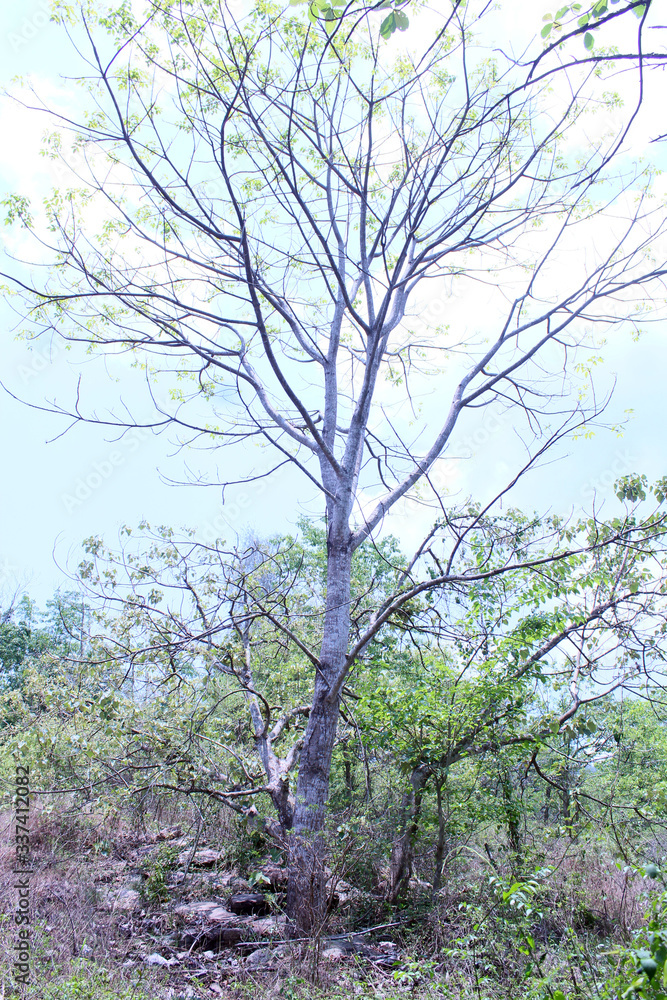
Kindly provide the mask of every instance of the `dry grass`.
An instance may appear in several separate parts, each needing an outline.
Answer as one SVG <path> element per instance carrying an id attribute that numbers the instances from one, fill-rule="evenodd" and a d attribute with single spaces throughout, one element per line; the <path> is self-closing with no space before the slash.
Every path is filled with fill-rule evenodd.
<path id="1" fill-rule="evenodd" d="M 389 932 L 402 946 L 407 965 L 413 955 L 413 972 L 404 980 L 365 963 L 319 964 L 319 989 L 312 987 L 314 967 L 311 953 L 292 947 L 261 972 L 249 969 L 234 951 L 207 956 L 196 954 L 168 969 L 146 965 L 145 958 L 152 953 L 176 957 L 179 947 L 171 933 L 176 926 L 173 911 L 179 900 L 215 897 L 216 873 L 189 872 L 186 883 L 169 885 L 166 900 L 152 904 L 144 897 L 140 907 L 125 911 L 113 903 L 122 888 L 141 886 L 141 870 L 154 871 L 161 847 L 156 824 L 152 831 L 128 818 L 77 815 L 73 811 L 55 814 L 33 809 L 31 835 L 34 873 L 31 878 L 33 987 L 19 995 L 11 973 L 16 930 L 11 920 L 16 905 L 11 813 L 0 813 L 0 907 L 5 933 L 0 936 L 0 996 L 42 1000 L 169 1000 L 220 997 L 236 1000 L 285 997 L 292 999 L 418 996 L 462 996 L 480 989 L 474 962 L 447 957 L 470 934 L 473 923 L 483 915 L 492 942 L 482 959 L 488 968 L 482 997 L 511 996 L 512 977 L 521 972 L 521 957 L 516 955 L 516 936 L 502 914 L 487 905 L 489 868 L 482 854 L 471 853 L 452 870 L 435 905 L 425 896 L 408 901 L 406 929 Z M 641 924 L 648 905 L 649 883 L 628 871 L 619 870 L 611 855 L 593 845 L 564 840 L 551 843 L 544 862 L 552 868 L 536 898 L 535 913 L 525 925 L 546 950 L 545 968 L 559 977 L 565 938 L 574 932 L 581 941 L 627 940 Z M 367 890 L 356 910 L 339 912 L 334 919 L 338 930 L 351 920 L 364 921 L 364 899 L 381 914 L 381 897 Z M 190 815 L 161 815 L 162 822 L 179 822 L 193 844 L 197 833 Z M 219 828 L 215 839 L 199 822 L 199 845 L 222 846 Z M 436 978 L 419 977 L 418 963 L 432 960 Z M 370 885 L 375 888 L 377 867 L 372 857 Z M 355 858 L 347 877 L 362 863 Z M 224 835 L 231 840 L 235 832 L 229 828 Z"/>

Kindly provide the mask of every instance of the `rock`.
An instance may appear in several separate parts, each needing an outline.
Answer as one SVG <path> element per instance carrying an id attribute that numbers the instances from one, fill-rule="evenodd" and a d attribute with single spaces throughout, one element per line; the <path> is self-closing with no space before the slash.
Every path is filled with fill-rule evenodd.
<path id="1" fill-rule="evenodd" d="M 155 838 L 157 842 L 159 842 L 179 838 L 183 835 L 180 827 L 171 827 L 159 831 Z"/>
<path id="2" fill-rule="evenodd" d="M 274 891 L 278 891 L 283 889 L 287 886 L 288 875 L 287 870 L 272 862 L 267 862 L 261 866 L 259 870 L 261 874 L 268 881 L 264 883 Z"/>
<path id="3" fill-rule="evenodd" d="M 329 942 L 327 947 L 336 947 L 348 954 L 357 954 L 370 957 L 374 954 L 373 950 L 367 943 L 363 937 L 350 935 L 344 938 Z"/>
<path id="4" fill-rule="evenodd" d="M 224 873 L 216 873 L 216 876 L 214 886 L 221 888 L 226 888 L 231 882 L 235 881 L 236 877 L 233 873 L 226 872 Z"/>
<path id="5" fill-rule="evenodd" d="M 224 853 L 207 848 L 199 850 L 195 853 L 190 865 L 194 867 L 211 867 L 224 859 Z M 187 865 L 191 853 L 187 851 L 180 854 L 177 860 L 180 865 Z"/>
<path id="6" fill-rule="evenodd" d="M 346 954 L 345 950 L 337 946 L 333 946 L 324 950 L 321 957 L 326 960 L 333 961 L 342 960 Z"/>
<path id="7" fill-rule="evenodd" d="M 237 920 L 236 916 L 233 913 L 222 906 L 217 906 L 216 908 L 207 912 L 206 919 L 210 922 L 218 922 L 236 924 Z"/>
<path id="8" fill-rule="evenodd" d="M 230 947 L 238 943 L 245 936 L 242 928 L 238 927 L 214 926 L 212 927 L 189 927 L 184 929 L 179 936 L 179 945 L 189 950 L 212 949 L 218 950 L 224 947 Z"/>
<path id="9" fill-rule="evenodd" d="M 202 901 L 181 905 L 175 908 L 174 912 L 179 916 L 186 920 L 192 920 L 201 917 L 206 917 L 214 911 L 223 909 L 218 901 Z M 230 913 L 230 917 L 234 916 Z"/>
<path id="10" fill-rule="evenodd" d="M 144 957 L 144 960 L 147 964 L 157 966 L 166 966 L 168 967 L 172 965 L 178 964 L 178 960 L 176 958 L 166 959 L 158 953 L 154 953 Z"/>
<path id="11" fill-rule="evenodd" d="M 286 930 L 286 916 L 278 915 L 280 916 L 270 916 L 261 918 L 254 920 L 249 924 L 249 928 L 258 936 L 266 936 L 270 937 L 285 936 Z"/>
<path id="12" fill-rule="evenodd" d="M 272 956 L 271 950 L 267 948 L 259 949 L 251 953 L 246 960 L 246 966 L 253 968 L 257 968 L 268 963 Z"/>
<path id="13" fill-rule="evenodd" d="M 229 906 L 232 913 L 240 915 L 247 914 L 256 914 L 262 916 L 268 914 L 270 911 L 269 903 L 264 895 L 260 893 L 239 893 L 232 896 L 229 901 Z"/>
<path id="14" fill-rule="evenodd" d="M 140 896 L 139 892 L 133 889 L 126 888 L 119 891 L 115 898 L 109 896 L 108 901 L 112 903 L 112 910 L 117 911 L 131 912 L 140 907 Z"/>

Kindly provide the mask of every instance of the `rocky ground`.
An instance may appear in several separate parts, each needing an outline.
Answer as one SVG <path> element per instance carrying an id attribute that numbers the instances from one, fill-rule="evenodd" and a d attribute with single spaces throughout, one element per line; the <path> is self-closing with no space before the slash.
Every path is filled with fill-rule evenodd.
<path id="1" fill-rule="evenodd" d="M 296 968 L 342 970 L 347 964 L 357 977 L 361 966 L 383 978 L 401 965 L 401 951 L 391 938 L 397 923 L 382 924 L 352 933 L 345 931 L 345 910 L 356 892 L 346 881 L 329 882 L 338 909 L 323 937 L 317 943 L 286 940 L 286 916 L 282 913 L 286 876 L 280 865 L 267 858 L 253 863 L 252 878 L 226 865 L 224 852 L 182 835 L 180 828 L 166 828 L 154 835 L 117 837 L 100 852 L 99 845 L 55 852 L 45 844 L 37 846 L 32 893 L 34 936 L 38 941 L 36 964 L 48 962 L 55 968 L 76 958 L 119 968 L 128 981 L 149 979 L 161 985 L 155 996 L 174 997 L 229 995 L 229 985 L 258 977 L 278 982 Z M 12 894 L 8 878 L 2 879 L 8 896 Z"/>

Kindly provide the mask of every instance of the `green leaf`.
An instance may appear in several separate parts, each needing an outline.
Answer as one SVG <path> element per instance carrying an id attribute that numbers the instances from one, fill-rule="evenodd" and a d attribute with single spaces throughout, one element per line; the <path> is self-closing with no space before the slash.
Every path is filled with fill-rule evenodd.
<path id="1" fill-rule="evenodd" d="M 398 29 L 402 31 L 406 30 L 409 25 L 409 20 L 406 14 L 398 10 L 395 14 L 396 25 Z"/>
<path id="2" fill-rule="evenodd" d="M 559 21 L 568 13 L 570 9 L 567 5 L 558 10 L 555 16 L 554 20 Z"/>
<path id="3" fill-rule="evenodd" d="M 587 32 L 584 36 L 584 45 L 587 50 L 592 50 L 594 46 L 594 38 L 591 32 Z"/>
<path id="4" fill-rule="evenodd" d="M 388 40 L 396 29 L 396 16 L 394 12 L 392 12 L 384 19 L 381 25 L 380 30 L 381 37 Z"/>
<path id="5" fill-rule="evenodd" d="M 553 23 L 547 23 L 542 29 L 540 34 L 543 39 L 549 36 L 551 32 L 553 27 Z"/>
<path id="6" fill-rule="evenodd" d="M 650 981 L 658 970 L 658 966 L 654 959 L 649 957 L 642 957 L 639 962 L 640 966 Z"/>

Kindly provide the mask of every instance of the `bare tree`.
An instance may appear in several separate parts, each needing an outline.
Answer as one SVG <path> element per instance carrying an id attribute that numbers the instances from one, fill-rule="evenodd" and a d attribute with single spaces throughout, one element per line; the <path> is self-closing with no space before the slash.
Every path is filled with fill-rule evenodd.
<path id="1" fill-rule="evenodd" d="M 343 20 L 332 33 L 271 5 L 262 5 L 238 25 L 223 4 L 183 5 L 152 0 L 138 21 L 125 5 L 105 18 L 83 9 L 68 30 L 83 59 L 92 109 L 83 123 L 56 116 L 63 133 L 73 134 L 74 165 L 85 191 L 62 192 L 49 202 L 46 237 L 21 198 L 8 199 L 9 209 L 55 254 L 48 275 L 38 287 L 13 279 L 32 300 L 35 329 L 87 348 L 144 359 L 149 395 L 155 401 L 160 380 L 180 379 L 180 398 L 140 423 L 181 429 L 184 440 L 219 448 L 255 442 L 275 457 L 269 467 L 225 477 L 227 485 L 263 476 L 290 462 L 320 499 L 327 523 L 327 576 L 319 648 L 306 651 L 315 672 L 308 721 L 298 756 L 298 780 L 291 820 L 292 867 L 288 905 L 305 931 L 319 922 L 324 896 L 318 854 L 342 691 L 354 662 L 374 635 L 411 596 L 454 582 L 457 546 L 442 566 L 423 577 L 426 550 L 437 553 L 438 526 L 397 580 L 397 590 L 357 637 L 351 633 L 352 554 L 379 532 L 388 513 L 418 489 L 447 525 L 448 502 L 434 477 L 464 415 L 481 407 L 502 407 L 534 446 L 524 470 L 554 442 L 597 412 L 570 398 L 573 356 L 591 329 L 632 321 L 667 272 L 659 250 L 665 219 L 645 198 L 649 171 L 620 178 L 612 171 L 655 53 L 646 54 L 642 36 L 653 4 L 643 4 L 634 40 L 615 65 L 634 69 L 635 104 L 612 133 L 590 141 L 587 114 L 604 102 L 605 74 L 614 70 L 602 57 L 553 45 L 519 62 L 475 45 L 488 9 L 482 4 L 445 3 L 436 31 L 419 52 L 405 51 L 389 66 L 388 51 L 362 20 L 346 40 Z M 484 285 L 503 290 L 507 307 L 476 334 L 430 329 L 418 320 L 426 289 L 436 287 L 446 304 L 456 289 L 473 298 Z M 134 424 L 131 415 L 89 412 L 78 399 L 75 407 L 54 406 L 63 415 L 116 427 Z M 429 375 L 436 381 L 436 405 L 419 412 Z M 67 160 L 71 151 L 54 137 L 49 152 Z M 109 221 L 96 229 L 95 210 L 105 204 Z"/>

